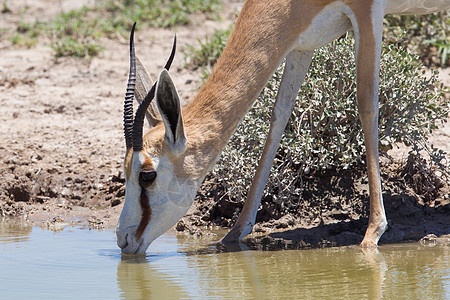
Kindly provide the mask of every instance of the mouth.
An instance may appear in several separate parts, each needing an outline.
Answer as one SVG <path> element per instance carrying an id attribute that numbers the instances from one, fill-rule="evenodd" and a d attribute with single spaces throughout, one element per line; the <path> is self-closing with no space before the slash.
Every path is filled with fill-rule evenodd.
<path id="1" fill-rule="evenodd" d="M 144 255 L 146 251 L 146 247 L 144 245 L 143 240 L 142 238 L 137 241 L 135 237 L 135 233 L 134 235 L 132 230 L 124 234 L 117 234 L 117 245 L 121 248 L 122 252 L 122 254 L 131 255 Z"/>
<path id="2" fill-rule="evenodd" d="M 123 248 L 122 246 L 122 254 L 129 255 L 145 255 L 146 251 L 146 249 L 147 248 L 143 247 L 143 243 L 142 240 L 139 244 L 138 242 L 130 243 L 127 241 Z"/>

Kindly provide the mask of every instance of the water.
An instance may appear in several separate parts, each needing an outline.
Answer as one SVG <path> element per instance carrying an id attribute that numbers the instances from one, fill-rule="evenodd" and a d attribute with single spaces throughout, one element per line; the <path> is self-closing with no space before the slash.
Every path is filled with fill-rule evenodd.
<path id="1" fill-rule="evenodd" d="M 302 299 L 450 299 L 450 280 L 449 247 L 444 245 L 429 247 L 418 243 L 379 246 L 379 251 L 363 251 L 357 247 L 330 248 L 326 249 L 259 252 L 255 251 L 217 252 L 216 247 L 211 245 L 218 237 L 201 239 L 167 234 L 157 239 L 151 246 L 146 257 L 123 257 L 116 245 L 115 235 L 112 230 L 100 231 L 66 228 L 59 232 L 48 231 L 4 219 L 0 224 L 0 299 Z"/>

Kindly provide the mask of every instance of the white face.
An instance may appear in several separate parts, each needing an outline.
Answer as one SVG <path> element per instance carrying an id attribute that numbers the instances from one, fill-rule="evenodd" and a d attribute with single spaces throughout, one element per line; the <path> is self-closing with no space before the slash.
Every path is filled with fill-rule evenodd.
<path id="1" fill-rule="evenodd" d="M 147 156 L 142 152 L 133 154 L 130 176 L 126 180 L 126 192 L 124 205 L 116 232 L 118 245 L 124 254 L 144 254 L 152 241 L 161 235 L 177 223 L 180 218 L 184 215 L 194 200 L 196 192 L 198 188 L 198 184 L 183 178 L 177 178 L 174 173 L 172 163 L 167 159 L 161 156 L 160 158 Z M 149 184 L 143 188 L 139 182 L 139 177 L 145 161 L 149 161 L 149 157 L 152 163 L 154 171 L 156 171 L 156 178 Z M 146 201 L 150 209 L 146 208 L 146 203 L 141 203 Z"/>
<path id="2" fill-rule="evenodd" d="M 126 192 L 124 205 L 116 232 L 118 245 L 124 254 L 144 254 L 152 241 L 169 229 L 184 215 L 194 200 L 200 182 L 178 174 L 185 174 L 183 170 L 175 170 L 174 165 L 179 159 L 184 169 L 184 156 L 187 146 L 187 140 L 185 134 L 179 96 L 167 69 L 162 69 L 156 85 L 155 100 L 161 119 L 157 121 L 146 135 L 146 142 L 144 143 L 142 138 L 143 116 L 142 112 L 148 111 L 145 106 L 139 106 L 131 128 L 128 120 L 133 119 L 129 93 L 134 84 L 130 76 L 125 99 L 124 126 L 127 149 L 125 161 Z M 148 76 L 139 77 L 141 81 L 146 81 Z M 130 58 L 133 62 L 133 49 Z M 132 74 L 132 64 L 129 72 Z M 133 133 L 130 137 L 130 129 Z M 173 58 L 174 49 L 171 56 Z M 148 86 L 152 85 L 148 82 Z"/>

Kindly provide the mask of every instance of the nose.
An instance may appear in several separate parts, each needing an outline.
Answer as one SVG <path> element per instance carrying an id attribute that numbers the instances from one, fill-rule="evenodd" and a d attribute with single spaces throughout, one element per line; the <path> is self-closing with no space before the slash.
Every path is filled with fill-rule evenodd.
<path id="1" fill-rule="evenodd" d="M 127 236 L 128 238 L 128 233 L 121 231 L 120 228 L 118 228 L 116 230 L 117 244 L 119 247 L 119 248 L 123 249 L 128 245 Z"/>
<path id="2" fill-rule="evenodd" d="M 141 243 L 137 242 L 135 238 L 136 227 L 132 227 L 124 228 L 124 229 L 119 226 L 116 230 L 117 241 L 117 245 L 122 249 L 122 253 L 125 254 L 134 254 L 138 253 Z"/>
<path id="3" fill-rule="evenodd" d="M 116 228 L 117 244 L 122 250 L 122 254 L 131 254 L 144 255 L 147 247 L 144 246 L 144 238 L 136 239 L 136 234 L 137 226 L 131 226 L 133 227 L 128 227 L 124 229 L 120 227 Z"/>

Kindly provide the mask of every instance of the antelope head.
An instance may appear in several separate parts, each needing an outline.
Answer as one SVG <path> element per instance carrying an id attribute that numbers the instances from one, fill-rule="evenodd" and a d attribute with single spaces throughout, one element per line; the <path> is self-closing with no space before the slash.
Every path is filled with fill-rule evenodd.
<path id="1" fill-rule="evenodd" d="M 168 72 L 175 53 L 176 43 L 175 38 L 172 52 L 166 65 L 159 75 L 157 82 L 152 85 L 148 73 L 140 62 L 135 56 L 134 45 L 134 25 L 130 37 L 130 68 L 127 89 L 124 104 L 124 128 L 126 147 L 124 170 L 126 185 L 125 201 L 116 232 L 118 245 L 124 254 L 144 254 L 151 242 L 170 228 L 185 214 L 194 199 L 199 184 L 177 173 L 176 162 L 185 154 L 187 141 L 184 130 L 179 97 L 176 89 Z M 143 136 L 143 127 L 146 116 L 151 129 Z M 134 97 L 140 104 L 133 119 L 133 101 Z"/>

